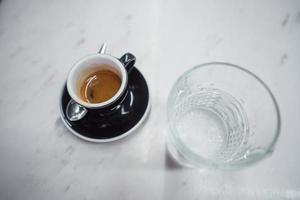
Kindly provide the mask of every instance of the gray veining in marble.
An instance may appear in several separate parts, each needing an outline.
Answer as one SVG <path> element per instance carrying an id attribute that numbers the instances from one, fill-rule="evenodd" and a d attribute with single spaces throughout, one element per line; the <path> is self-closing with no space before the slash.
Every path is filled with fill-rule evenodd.
<path id="1" fill-rule="evenodd" d="M 77 200 L 110 199 L 192 199 L 300 199 L 300 164 L 299 153 L 300 85 L 300 2 L 295 0 L 282 1 L 278 0 L 249 1 L 167 0 L 138 1 L 80 0 L 72 1 L 2 0 L 0 4 L 0 130 L 0 200 L 63 199 Z M 188 169 L 179 166 L 166 153 L 165 136 L 166 126 L 165 111 L 167 95 L 176 78 L 186 70 L 198 64 L 210 61 L 222 61 L 235 63 L 246 68 L 255 73 L 269 85 L 278 100 L 282 116 L 282 133 L 273 155 L 255 166 L 239 171 L 219 172 Z M 128 51 L 136 55 L 138 68 L 143 72 L 149 83 L 152 95 L 152 110 L 146 123 L 132 135 L 120 141 L 107 144 L 93 144 L 80 140 L 69 133 L 59 118 L 59 96 L 68 72 L 75 61 L 85 55 L 97 52 L 102 42 L 108 42 L 108 52 L 118 57 Z"/>

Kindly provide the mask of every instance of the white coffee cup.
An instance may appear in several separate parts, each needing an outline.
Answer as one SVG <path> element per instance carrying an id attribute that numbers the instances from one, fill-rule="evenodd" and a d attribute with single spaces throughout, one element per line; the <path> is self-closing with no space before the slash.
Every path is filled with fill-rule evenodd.
<path id="1" fill-rule="evenodd" d="M 105 43 L 101 48 L 98 54 L 89 55 L 81 59 L 74 64 L 71 70 L 68 75 L 67 80 L 67 89 L 71 99 L 67 107 L 67 116 L 70 121 L 76 121 L 82 119 L 88 111 L 88 109 L 101 109 L 111 105 L 115 103 L 124 93 L 127 89 L 128 81 L 128 75 L 133 67 L 135 63 L 135 56 L 129 53 L 125 54 L 119 59 L 110 55 L 105 54 Z M 114 96 L 106 101 L 99 103 L 90 103 L 82 100 L 80 92 L 81 87 L 86 79 L 90 74 L 100 70 L 109 70 L 115 73 L 120 77 L 121 81 L 121 85 L 119 89 Z"/>

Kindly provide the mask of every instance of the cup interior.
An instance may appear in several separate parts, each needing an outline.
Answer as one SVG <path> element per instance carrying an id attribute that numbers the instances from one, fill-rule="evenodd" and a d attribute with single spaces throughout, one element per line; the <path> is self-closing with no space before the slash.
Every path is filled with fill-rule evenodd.
<path id="1" fill-rule="evenodd" d="M 95 55 L 91 55 L 83 58 L 76 62 L 69 73 L 67 81 L 67 88 L 70 95 L 73 100 L 82 105 L 88 108 L 99 108 L 110 104 L 116 100 L 123 92 L 127 83 L 127 75 L 126 71 L 124 67 L 119 60 L 111 56 L 103 54 L 97 54 Z M 109 70 L 113 72 L 119 76 L 121 80 L 121 85 L 119 89 L 115 95 L 111 98 L 106 101 L 99 103 L 90 103 L 83 101 L 80 92 L 81 87 L 88 76 L 93 73 L 100 70 Z"/>

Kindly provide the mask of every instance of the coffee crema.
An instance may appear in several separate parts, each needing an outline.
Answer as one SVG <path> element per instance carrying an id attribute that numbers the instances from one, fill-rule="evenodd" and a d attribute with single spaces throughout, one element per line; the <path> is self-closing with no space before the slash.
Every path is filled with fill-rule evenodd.
<path id="1" fill-rule="evenodd" d="M 100 70 L 95 72 L 94 72 L 87 76 L 87 77 L 84 81 L 80 89 L 80 92 L 82 100 L 89 103 L 101 103 L 106 101 L 113 97 L 118 91 L 121 85 L 121 78 L 115 73 L 109 70 Z"/>

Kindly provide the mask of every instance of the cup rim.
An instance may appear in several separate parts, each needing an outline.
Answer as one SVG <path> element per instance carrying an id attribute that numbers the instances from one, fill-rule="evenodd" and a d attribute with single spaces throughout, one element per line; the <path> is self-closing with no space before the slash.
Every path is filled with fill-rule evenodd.
<path id="1" fill-rule="evenodd" d="M 67 78 L 67 89 L 72 99 L 79 104 L 87 108 L 96 109 L 98 109 L 110 105 L 119 99 L 119 98 L 124 92 L 126 88 L 128 81 L 128 75 L 126 70 L 122 63 L 116 58 L 110 55 L 104 54 L 91 54 L 81 58 L 77 61 L 74 63 L 69 72 Z M 89 103 L 84 101 L 77 95 L 76 94 L 72 88 L 73 87 L 71 82 L 75 72 L 81 65 L 84 61 L 94 58 L 103 59 L 107 59 L 113 61 L 120 70 L 122 78 L 121 76 L 122 81 L 121 85 L 119 89 L 115 95 L 109 99 L 103 102 L 99 103 Z"/>
<path id="2" fill-rule="evenodd" d="M 169 132 L 168 137 L 168 141 L 173 145 L 174 145 L 181 155 L 195 166 L 203 168 L 203 167 L 207 168 L 222 169 L 226 170 L 237 169 L 248 166 L 252 165 L 265 158 L 273 152 L 276 143 L 279 137 L 281 129 L 281 116 L 279 107 L 276 99 L 272 92 L 265 82 L 252 72 L 244 68 L 234 64 L 224 62 L 220 62 L 214 61 L 216 62 L 210 62 L 197 65 L 186 71 L 177 79 L 173 85 L 168 97 L 167 104 L 167 117 Z M 231 67 L 237 69 L 235 70 L 240 70 L 254 78 L 257 81 L 264 87 L 271 98 L 275 108 L 277 120 L 278 120 L 276 130 L 272 139 L 272 140 L 266 149 L 268 150 L 263 154 L 256 157 L 256 159 L 250 160 L 245 161 L 238 164 L 227 164 L 215 162 L 210 159 L 207 159 L 193 152 L 178 139 L 174 134 L 177 134 L 177 130 L 174 129 L 170 124 L 170 109 L 169 101 L 170 103 L 171 94 L 175 91 L 177 83 L 184 77 L 185 77 L 192 72 L 200 68 L 213 66 L 214 65 L 223 65 L 226 67 Z"/>

